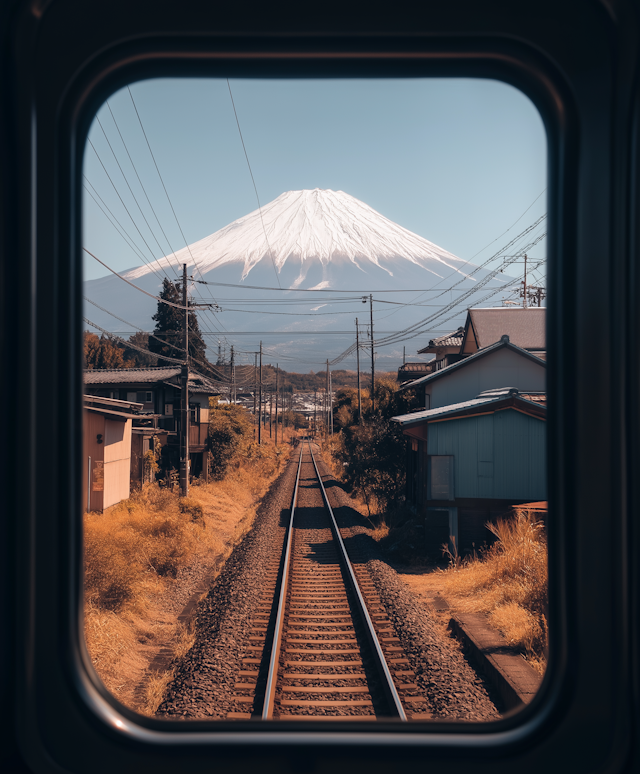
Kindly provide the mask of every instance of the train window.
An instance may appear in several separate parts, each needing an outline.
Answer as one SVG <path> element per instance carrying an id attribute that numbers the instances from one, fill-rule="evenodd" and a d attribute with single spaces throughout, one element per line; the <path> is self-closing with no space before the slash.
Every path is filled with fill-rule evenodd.
<path id="1" fill-rule="evenodd" d="M 16 706 L 0 753 L 15 770 L 81 772 L 148 769 L 195 774 L 212 768 L 310 769 L 442 765 L 453 771 L 555 768 L 563 760 L 576 772 L 631 772 L 637 765 L 637 531 L 630 515 L 635 504 L 637 349 L 635 246 L 637 156 L 634 40 L 639 26 L 628 5 L 541 0 L 534 15 L 494 0 L 418 6 L 310 9 L 253 3 L 221 8 L 186 0 L 178 10 L 145 0 L 15 2 L 0 15 L 5 53 L 0 74 L 3 104 L 2 248 L 19 281 L 2 265 L 3 353 L 18 375 L 0 381 L 4 406 L 29 404 L 27 411 L 7 412 L 2 471 L 9 518 L 2 554 L 4 612 L 17 636 L 3 642 L 3 683 Z M 512 539 L 522 582 L 548 570 L 550 592 L 529 609 L 516 599 L 489 600 L 504 591 L 504 577 L 486 576 L 491 557 L 503 562 Z M 447 459 L 447 498 L 429 486 L 429 463 Z M 511 656 L 512 675 L 537 668 L 538 679 L 517 689 L 500 656 Z M 485 599 L 455 589 L 485 574 Z M 416 281 L 428 240 L 433 282 Z M 528 644 L 518 646 L 512 624 L 518 619 Z"/>
<path id="2" fill-rule="evenodd" d="M 314 722 L 432 721 L 494 722 L 529 704 L 539 688 L 548 658 L 546 434 L 546 142 L 542 120 L 529 99 L 507 84 L 485 79 L 165 79 L 133 83 L 113 94 L 98 111 L 87 138 L 83 168 L 85 450 L 82 461 L 91 508 L 84 516 L 84 630 L 89 657 L 101 681 L 120 702 L 145 716 L 173 720 Z M 127 402 L 100 404 L 93 395 L 106 387 L 127 390 Z M 171 416 L 157 416 L 143 385 L 151 386 L 159 404 L 180 406 Z M 407 469 L 410 444 L 418 445 L 417 469 Z M 92 438 L 104 423 L 106 443 L 96 447 Z M 324 465 L 324 491 L 314 478 Z"/>

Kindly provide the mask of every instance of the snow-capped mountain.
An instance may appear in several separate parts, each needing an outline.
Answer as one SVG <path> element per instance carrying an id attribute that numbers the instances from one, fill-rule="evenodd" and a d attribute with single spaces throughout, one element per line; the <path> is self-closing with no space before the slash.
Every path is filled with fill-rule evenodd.
<path id="1" fill-rule="evenodd" d="M 266 343 L 278 346 L 278 352 L 314 354 L 309 360 L 332 358 L 351 343 L 352 335 L 326 336 L 328 332 L 353 330 L 355 313 L 364 321 L 368 316 L 368 307 L 361 306 L 356 291 L 410 289 L 417 293 L 435 286 L 444 289 L 460 281 L 459 289 L 472 288 L 484 272 L 468 276 L 476 267 L 395 223 L 344 191 L 318 190 L 290 191 L 207 237 L 150 264 L 124 271 L 122 276 L 147 292 L 157 296 L 163 275 L 175 280 L 182 272 L 182 264 L 186 263 L 191 277 L 215 284 L 206 286 L 193 283 L 191 296 L 197 302 L 216 300 L 221 308 L 214 321 L 210 312 L 200 314 L 202 329 L 211 331 L 206 340 L 217 351 L 218 331 L 256 332 L 256 336 L 235 338 L 236 345 L 253 347 L 264 331 Z M 85 283 L 85 296 L 95 304 L 85 304 L 85 317 L 113 333 L 132 331 L 132 326 L 151 331 L 157 302 L 111 275 Z M 435 312 L 437 307 L 389 306 L 383 301 L 412 301 L 413 294 L 385 294 L 375 306 L 376 333 L 399 330 Z M 293 299 L 311 302 L 313 295 L 295 292 L 303 288 L 319 291 L 354 289 L 355 296 L 350 303 L 339 303 L 336 296 L 320 293 L 307 307 L 292 304 Z M 244 312 L 242 301 L 250 298 L 271 301 L 271 306 L 247 305 Z M 252 290 L 251 285 L 283 289 L 274 291 Z M 446 304 L 452 299 L 448 292 L 439 302 Z M 223 284 L 245 285 L 246 289 L 227 287 Z M 401 348 L 387 355 L 401 356 Z M 282 336 L 268 335 L 277 330 Z"/>
<path id="2" fill-rule="evenodd" d="M 155 269 L 172 270 L 177 265 L 196 263 L 200 272 L 204 274 L 230 264 L 242 265 L 240 281 L 244 281 L 258 264 L 266 260 L 280 273 L 293 264 L 300 270 L 291 287 L 300 287 L 310 269 L 338 264 L 351 264 L 365 274 L 374 266 L 394 277 L 394 264 L 406 262 L 423 269 L 434 277 L 440 278 L 454 270 L 459 272 L 463 262 L 454 255 L 391 221 L 361 201 L 341 191 L 315 189 L 285 192 L 267 205 L 244 216 L 209 236 L 152 264 Z M 126 276 L 133 280 L 148 274 L 152 269 L 144 266 L 128 272 Z"/>

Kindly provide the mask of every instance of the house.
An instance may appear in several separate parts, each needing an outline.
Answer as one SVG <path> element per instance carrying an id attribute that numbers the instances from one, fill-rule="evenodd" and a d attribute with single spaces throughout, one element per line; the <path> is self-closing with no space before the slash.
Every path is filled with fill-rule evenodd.
<path id="1" fill-rule="evenodd" d="M 407 460 L 407 499 L 424 522 L 426 554 L 432 559 L 437 560 L 442 546 L 453 537 L 460 554 L 473 551 L 492 539 L 485 523 L 507 514 L 514 505 L 546 500 L 546 405 L 539 399 L 533 400 L 513 388 L 487 390 L 472 399 L 394 417 L 392 421 L 399 423 L 408 439 Z"/>
<path id="2" fill-rule="evenodd" d="M 468 356 L 499 341 L 503 335 L 507 335 L 513 344 L 543 359 L 546 358 L 546 308 L 499 307 L 497 308 L 477 308 L 468 310 L 459 352 L 462 357 Z"/>
<path id="3" fill-rule="evenodd" d="M 102 511 L 129 497 L 130 492 L 131 442 L 133 419 L 143 407 L 137 402 L 85 395 L 83 415 L 83 448 L 84 470 L 82 478 L 83 484 L 83 502 L 88 511 Z"/>
<path id="4" fill-rule="evenodd" d="M 419 404 L 427 409 L 436 408 L 469 400 L 484 391 L 508 385 L 522 392 L 545 394 L 546 388 L 546 362 L 531 352 L 512 343 L 509 335 L 503 335 L 499 341 L 432 373 L 413 381 L 405 383 L 400 389 L 416 389 Z"/>
<path id="5" fill-rule="evenodd" d="M 433 371 L 433 366 L 435 360 L 423 362 L 410 362 L 402 364 L 398 369 L 397 380 L 401 385 L 409 381 L 412 381 L 420 377 L 427 375 Z"/>
<path id="6" fill-rule="evenodd" d="M 428 345 L 422 349 L 418 350 L 418 354 L 426 354 L 431 353 L 435 354 L 435 358 L 429 362 L 431 372 L 444 368 L 459 360 L 463 357 L 460 353 L 464 335 L 464 328 L 462 327 L 455 331 L 434 339 L 430 340 Z"/>
<path id="7" fill-rule="evenodd" d="M 87 394 L 106 398 L 139 402 L 143 408 L 133 424 L 138 428 L 144 427 L 166 431 L 166 442 L 162 449 L 161 468 L 166 471 L 179 466 L 179 449 L 178 436 L 180 428 L 181 367 L 156 367 L 150 368 L 86 370 L 84 374 L 84 389 Z M 206 447 L 209 423 L 209 397 L 220 395 L 221 390 L 218 383 L 190 369 L 189 380 L 190 433 L 189 442 L 190 471 L 192 476 L 208 476 L 207 453 Z"/>

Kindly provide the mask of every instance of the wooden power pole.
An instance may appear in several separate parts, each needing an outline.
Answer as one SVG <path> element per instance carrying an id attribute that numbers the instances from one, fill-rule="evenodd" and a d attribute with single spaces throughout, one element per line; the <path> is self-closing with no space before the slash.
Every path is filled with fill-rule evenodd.
<path id="1" fill-rule="evenodd" d="M 357 379 L 358 401 L 358 423 L 362 425 L 361 391 L 360 370 L 360 364 L 359 353 L 360 349 L 359 344 L 359 336 L 358 317 L 355 321 L 356 325 L 356 343 L 357 365 Z"/>
<path id="2" fill-rule="evenodd" d="M 275 444 L 277 447 L 278 441 L 278 364 L 276 364 L 276 371 L 275 394 Z"/>
<path id="3" fill-rule="evenodd" d="M 262 342 L 260 342 L 259 359 L 259 384 L 258 417 L 258 444 L 261 444 L 262 434 L 262 413 L 263 409 L 262 402 Z"/>
<path id="4" fill-rule="evenodd" d="M 371 351 L 371 396 L 372 414 L 374 413 L 375 407 L 375 399 L 374 395 L 375 383 L 375 370 L 374 347 L 373 313 L 373 307 L 372 294 L 369 295 L 370 305 L 370 329 Z"/>
<path id="5" fill-rule="evenodd" d="M 181 495 L 187 498 L 189 485 L 189 401 L 188 392 L 189 370 L 188 341 L 188 330 L 189 316 L 187 290 L 187 265 L 183 263 L 182 300 L 184 309 L 183 336 L 183 343 L 185 355 L 185 359 L 181 369 L 181 422 L 179 483 Z"/>

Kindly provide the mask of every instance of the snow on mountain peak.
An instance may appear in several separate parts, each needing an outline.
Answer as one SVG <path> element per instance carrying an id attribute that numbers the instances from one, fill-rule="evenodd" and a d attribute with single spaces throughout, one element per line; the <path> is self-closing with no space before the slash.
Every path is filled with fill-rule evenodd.
<path id="1" fill-rule="evenodd" d="M 161 270 L 183 263 L 191 265 L 195 262 L 202 274 L 227 264 L 242 263 L 242 281 L 261 260 L 273 261 L 279 274 L 289 259 L 301 266 L 295 286 L 304 280 L 310 264 L 320 262 L 324 268 L 328 264 L 348 262 L 366 273 L 368 264 L 373 264 L 393 276 L 393 264 L 405 260 L 437 276 L 454 269 L 463 276 L 461 259 L 416 234 L 401 227 L 356 198 L 342 191 L 316 189 L 311 190 L 289 191 L 282 194 L 259 210 L 255 210 L 190 246 L 150 265 Z M 145 266 L 127 272 L 127 278 L 137 278 L 153 270 Z"/>

